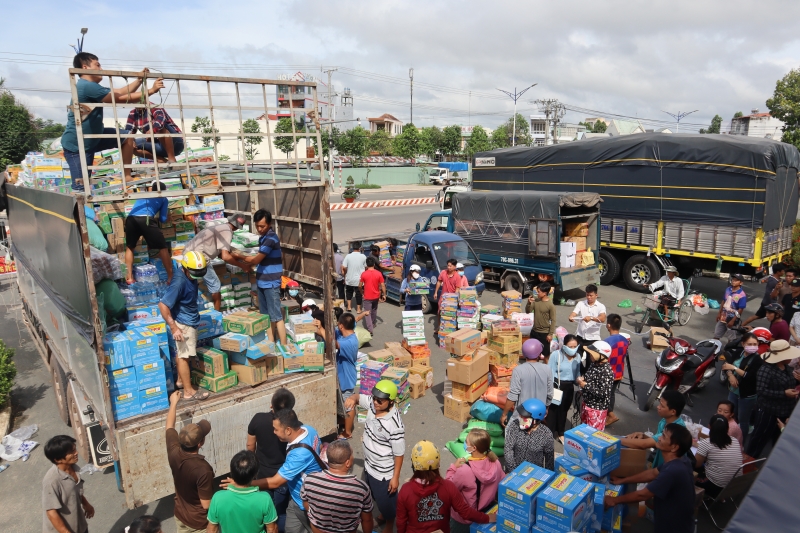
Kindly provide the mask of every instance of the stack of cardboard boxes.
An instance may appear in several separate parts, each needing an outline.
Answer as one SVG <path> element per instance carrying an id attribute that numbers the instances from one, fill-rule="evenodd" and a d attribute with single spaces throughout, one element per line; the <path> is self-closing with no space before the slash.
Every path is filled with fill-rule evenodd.
<path id="1" fill-rule="evenodd" d="M 510 291 L 504 291 L 500 293 L 503 299 L 502 305 L 503 317 L 507 319 L 511 318 L 512 314 L 516 313 L 520 313 L 524 311 L 522 307 L 522 294 L 517 291 L 512 290 Z"/>
<path id="2" fill-rule="evenodd" d="M 381 241 L 374 244 L 379 247 L 379 261 L 381 267 L 390 268 L 394 266 L 390 252 L 390 243 L 387 241 Z"/>
<path id="3" fill-rule="evenodd" d="M 427 345 L 424 328 L 425 324 L 422 311 L 402 311 L 402 324 L 403 338 L 406 344 L 410 346 L 423 345 Z"/>
<path id="4" fill-rule="evenodd" d="M 457 314 L 458 316 L 458 297 L 457 293 L 442 293 L 439 303 L 439 326 L 438 335 L 440 348 L 446 348 L 445 337 L 458 329 Z"/>
<path id="5" fill-rule="evenodd" d="M 230 369 L 224 371 L 227 376 L 229 371 L 235 375 L 238 382 L 251 385 L 256 385 L 265 381 L 270 377 L 283 373 L 283 358 L 276 354 L 275 344 L 269 341 L 266 332 L 269 322 L 268 317 L 254 313 L 234 313 L 223 317 L 223 327 L 225 334 L 212 340 L 214 349 L 225 354 L 230 363 Z"/>
<path id="6" fill-rule="evenodd" d="M 477 299 L 477 291 L 473 286 L 466 288 L 459 288 L 458 293 L 458 302 L 459 308 L 457 314 L 457 325 L 458 329 L 470 328 L 477 329 L 480 322 L 480 304 Z"/>
<path id="7" fill-rule="evenodd" d="M 452 390 L 444 398 L 444 413 L 446 417 L 461 422 L 466 421 L 469 417 L 470 406 L 481 397 L 488 387 L 489 358 L 486 350 L 481 348 L 482 344 L 481 331 L 474 329 L 463 329 L 451 334 L 446 337 L 446 346 L 451 356 L 447 363 L 447 378 L 451 383 Z"/>
<path id="8" fill-rule="evenodd" d="M 519 325 L 516 321 L 509 320 L 492 321 L 488 341 L 488 348 L 495 352 L 504 356 L 508 356 L 508 362 L 511 363 L 519 359 L 522 343 L 522 338 Z"/>
<path id="9" fill-rule="evenodd" d="M 505 477 L 498 486 L 498 504 L 497 521 L 498 531 L 505 533 L 530 533 L 536 521 L 537 496 L 551 481 L 557 474 L 528 462 L 524 462 Z"/>

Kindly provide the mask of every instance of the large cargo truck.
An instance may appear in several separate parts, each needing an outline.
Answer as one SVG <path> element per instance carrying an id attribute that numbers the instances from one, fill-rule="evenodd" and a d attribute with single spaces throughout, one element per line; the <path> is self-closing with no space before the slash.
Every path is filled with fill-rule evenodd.
<path id="1" fill-rule="evenodd" d="M 637 290 L 660 277 L 664 267 L 677 266 L 684 278 L 700 271 L 755 273 L 789 254 L 798 208 L 798 173 L 800 154 L 794 146 L 772 140 L 726 135 L 660 134 L 654 133 L 575 142 L 544 147 L 516 147 L 475 154 L 472 190 L 501 192 L 530 191 L 598 192 L 603 199 L 600 233 L 600 255 L 601 283 L 610 284 L 621 276 L 629 288 Z"/>

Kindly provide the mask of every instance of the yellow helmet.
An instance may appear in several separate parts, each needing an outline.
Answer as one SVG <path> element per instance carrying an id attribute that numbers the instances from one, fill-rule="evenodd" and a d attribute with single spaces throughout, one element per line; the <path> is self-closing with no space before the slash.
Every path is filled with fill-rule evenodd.
<path id="1" fill-rule="evenodd" d="M 183 255 L 181 263 L 189 272 L 190 276 L 197 279 L 204 277 L 207 271 L 207 262 L 204 255 L 202 253 L 194 251 L 189 251 Z"/>
<path id="2" fill-rule="evenodd" d="M 412 448 L 411 458 L 413 470 L 417 471 L 438 470 L 440 465 L 440 456 L 437 448 L 432 442 L 425 440 L 421 440 Z"/>

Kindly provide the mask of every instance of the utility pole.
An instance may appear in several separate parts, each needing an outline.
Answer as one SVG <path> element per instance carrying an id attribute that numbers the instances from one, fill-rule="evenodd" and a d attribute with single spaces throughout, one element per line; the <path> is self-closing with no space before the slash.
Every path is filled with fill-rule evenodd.
<path id="1" fill-rule="evenodd" d="M 413 124 L 413 83 L 414 69 L 410 67 L 409 71 L 410 85 L 410 123 Z"/>
<path id="2" fill-rule="evenodd" d="M 545 145 L 548 145 L 550 117 L 553 116 L 553 144 L 558 144 L 558 133 L 557 129 L 559 120 L 565 115 L 566 111 L 565 106 L 556 99 L 540 99 L 530 102 L 530 103 L 538 105 L 540 111 L 544 112 L 546 116 L 545 135 Z"/>
<path id="3" fill-rule="evenodd" d="M 679 133 L 679 126 L 680 120 L 681 120 L 685 117 L 693 113 L 698 111 L 699 110 L 695 110 L 690 112 L 679 112 L 675 114 L 665 111 L 661 111 L 673 117 L 676 121 L 676 133 Z"/>
<path id="4" fill-rule="evenodd" d="M 329 150 L 328 159 L 328 168 L 332 188 L 333 186 L 333 177 L 334 173 L 333 166 L 333 151 L 334 147 L 333 138 L 333 132 L 332 99 L 332 72 L 337 71 L 339 68 L 330 68 L 324 71 L 328 76 L 328 87 L 327 85 L 328 92 L 327 103 L 329 134 L 328 146 Z M 319 150 L 323 150 L 321 146 Z"/>
<path id="5" fill-rule="evenodd" d="M 526 92 L 533 87 L 538 84 L 535 83 L 519 91 L 518 93 L 515 86 L 513 93 L 498 88 L 497 90 L 499 90 L 513 99 L 514 103 L 513 127 L 512 134 L 512 147 L 516 146 L 515 145 L 516 123 L 516 116 L 517 100 Z"/>

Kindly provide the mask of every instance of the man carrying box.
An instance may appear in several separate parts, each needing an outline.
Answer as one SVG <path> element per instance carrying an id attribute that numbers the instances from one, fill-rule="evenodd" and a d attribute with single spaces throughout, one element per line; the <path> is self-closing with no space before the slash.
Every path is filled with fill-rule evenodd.
<path id="1" fill-rule="evenodd" d="M 158 224 L 159 220 L 162 224 L 167 223 L 169 200 L 165 197 L 138 199 L 125 221 L 125 228 L 126 249 L 125 253 L 126 273 L 126 282 L 131 285 L 134 281 L 133 276 L 133 269 L 134 249 L 142 236 L 149 248 L 159 250 L 159 256 L 167 274 L 167 284 L 170 284 L 173 276 L 172 265 L 169 248 L 162 232 Z M 166 184 L 153 181 L 150 187 L 150 191 L 158 190 L 162 191 L 167 189 Z"/>
<path id="2" fill-rule="evenodd" d="M 188 358 L 196 356 L 197 332 L 196 328 L 200 321 L 197 303 L 198 289 L 198 280 L 206 276 L 207 264 L 204 256 L 198 252 L 189 252 L 183 256 L 181 263 L 182 268 L 178 270 L 162 299 L 158 305 L 163 319 L 169 327 L 176 344 L 177 350 L 178 388 L 183 387 L 183 399 L 206 400 L 210 394 L 207 390 L 199 391 L 192 386 L 191 379 L 191 373 Z"/>

